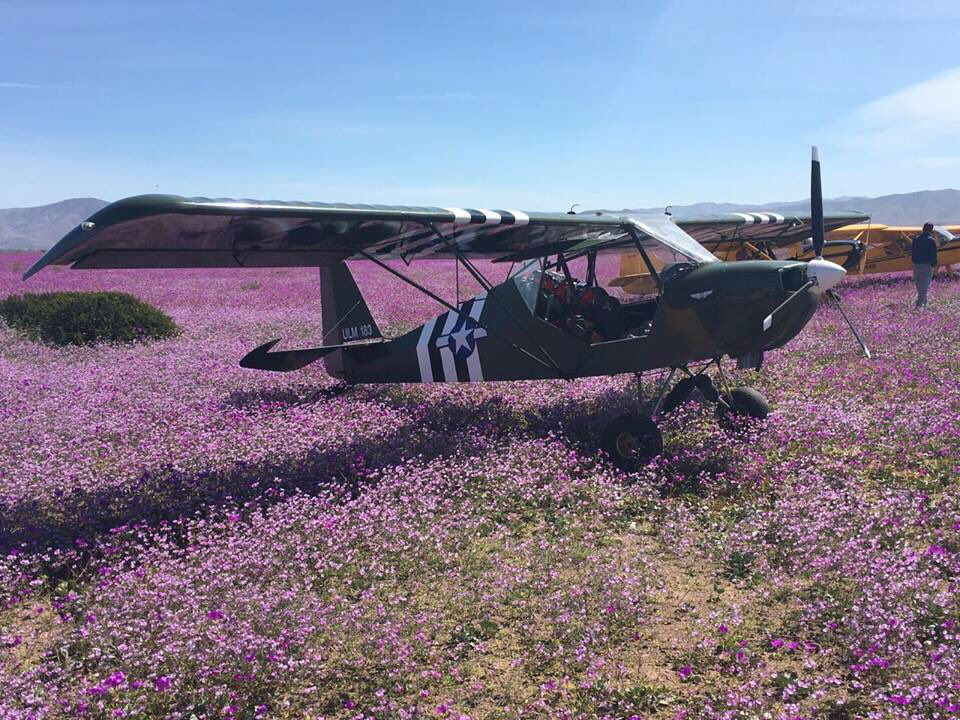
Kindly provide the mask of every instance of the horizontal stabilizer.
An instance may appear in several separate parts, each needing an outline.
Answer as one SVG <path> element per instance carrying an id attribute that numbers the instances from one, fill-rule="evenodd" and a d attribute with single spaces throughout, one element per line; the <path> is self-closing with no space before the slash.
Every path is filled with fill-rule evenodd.
<path id="1" fill-rule="evenodd" d="M 298 370 L 335 351 L 348 348 L 376 344 L 384 341 L 380 340 L 373 342 L 344 344 L 284 351 L 270 352 L 271 348 L 281 341 L 276 339 L 255 348 L 245 355 L 239 363 L 243 368 L 283 372 Z"/>

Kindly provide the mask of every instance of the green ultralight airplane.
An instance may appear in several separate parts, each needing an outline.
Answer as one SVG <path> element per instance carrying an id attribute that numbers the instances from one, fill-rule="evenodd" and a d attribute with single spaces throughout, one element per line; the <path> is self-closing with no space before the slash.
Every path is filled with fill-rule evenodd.
<path id="1" fill-rule="evenodd" d="M 620 216 L 606 213 L 540 213 L 505 210 L 222 200 L 161 195 L 136 196 L 107 205 L 65 236 L 24 274 L 24 280 L 51 263 L 80 269 L 123 268 L 320 267 L 323 341 L 333 343 L 301 350 L 272 351 L 277 339 L 254 349 L 240 361 L 243 367 L 276 371 L 296 370 L 323 357 L 328 373 L 346 383 L 422 383 L 500 381 L 582 377 L 634 373 L 638 381 L 638 411 L 611 421 L 604 432 L 603 446 L 619 466 L 630 469 L 661 452 L 662 438 L 653 418 L 679 405 L 696 389 L 724 415 L 767 416 L 768 402 L 752 388 L 728 386 L 719 360 L 726 355 L 737 359 L 740 367 L 759 368 L 765 351 L 783 346 L 807 324 L 822 299 L 845 276 L 845 269 L 822 258 L 824 231 L 868 219 L 858 212 L 823 215 L 818 157 L 814 147 L 811 181 L 811 214 L 787 217 L 762 212 L 683 218 L 661 215 Z M 447 312 L 394 339 L 384 339 L 346 264 L 347 259 L 366 259 L 446 306 Z M 812 235 L 817 257 L 809 262 L 763 261 L 721 262 L 698 242 L 720 237 L 748 224 L 753 238 L 801 239 Z M 385 261 L 399 258 L 406 263 L 425 258 L 455 258 L 484 289 L 467 302 L 449 303 Z M 636 248 L 655 281 L 657 293 L 633 302 L 619 302 L 596 283 L 597 254 Z M 514 264 L 506 280 L 493 286 L 471 261 L 481 258 Z M 651 403 L 642 404 L 642 373 L 662 369 L 667 371 Z M 571 275 L 570 262 L 586 259 L 586 278 L 580 282 Z M 719 391 L 706 371 L 715 366 L 722 387 Z"/>

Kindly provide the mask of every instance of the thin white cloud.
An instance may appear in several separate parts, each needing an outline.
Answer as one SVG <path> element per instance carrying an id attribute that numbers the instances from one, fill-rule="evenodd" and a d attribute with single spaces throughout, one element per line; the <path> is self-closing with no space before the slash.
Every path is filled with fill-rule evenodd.
<path id="1" fill-rule="evenodd" d="M 876 151 L 889 150 L 901 151 L 934 145 L 945 146 L 960 139 L 960 68 L 954 68 L 930 79 L 907 86 L 890 94 L 866 103 L 855 109 L 847 124 L 846 132 L 850 145 Z"/>
<path id="2" fill-rule="evenodd" d="M 490 96 L 459 92 L 448 92 L 442 93 L 405 94 L 396 96 L 395 100 L 402 101 L 431 102 L 484 102 L 494 99 Z"/>
<path id="3" fill-rule="evenodd" d="M 0 81 L 0 88 L 5 89 L 63 89 L 65 86 L 57 85 L 41 84 L 17 82 Z"/>
<path id="4" fill-rule="evenodd" d="M 954 0 L 927 0 L 915 3 L 905 3 L 900 0 L 849 0 L 839 3 L 834 0 L 808 0 L 804 3 L 772 4 L 765 8 L 766 12 L 772 15 L 791 18 L 838 19 L 863 20 L 872 22 L 883 21 L 947 20 L 960 18 L 960 5 Z"/>

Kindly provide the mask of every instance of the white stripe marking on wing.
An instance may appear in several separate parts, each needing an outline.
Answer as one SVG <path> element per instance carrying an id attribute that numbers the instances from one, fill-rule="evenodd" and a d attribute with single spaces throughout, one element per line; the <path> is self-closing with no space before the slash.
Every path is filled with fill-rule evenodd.
<path id="1" fill-rule="evenodd" d="M 530 221 L 529 215 L 522 211 L 510 209 L 506 211 L 514 216 L 515 220 L 514 225 L 528 225 Z"/>
<path id="2" fill-rule="evenodd" d="M 478 211 L 485 216 L 484 224 L 499 224 L 502 219 L 501 215 L 491 210 L 486 209 L 478 208 Z"/>
<path id="3" fill-rule="evenodd" d="M 459 208 L 442 208 L 455 216 L 454 225 L 460 225 L 469 224 L 471 220 L 471 216 L 465 209 Z"/>

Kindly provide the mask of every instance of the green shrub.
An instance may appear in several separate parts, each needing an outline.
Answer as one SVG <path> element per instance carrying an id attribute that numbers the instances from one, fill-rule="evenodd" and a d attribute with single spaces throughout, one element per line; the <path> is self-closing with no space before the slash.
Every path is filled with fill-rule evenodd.
<path id="1" fill-rule="evenodd" d="M 168 338 L 179 334 L 180 330 L 170 317 L 159 310 L 127 293 L 111 292 L 54 292 L 9 296 L 0 302 L 0 317 L 10 326 L 23 332 L 33 339 L 56 345 L 86 345 L 107 342 L 131 342 L 140 340 Z"/>

